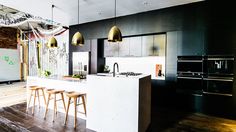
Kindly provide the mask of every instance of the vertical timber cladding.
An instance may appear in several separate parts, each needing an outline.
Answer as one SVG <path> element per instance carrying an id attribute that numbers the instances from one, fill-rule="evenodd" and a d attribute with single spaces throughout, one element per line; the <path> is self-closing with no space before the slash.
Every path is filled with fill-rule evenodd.
<path id="1" fill-rule="evenodd" d="M 2 27 L 0 29 L 0 48 L 15 49 L 17 49 L 17 29 L 14 28 Z"/>

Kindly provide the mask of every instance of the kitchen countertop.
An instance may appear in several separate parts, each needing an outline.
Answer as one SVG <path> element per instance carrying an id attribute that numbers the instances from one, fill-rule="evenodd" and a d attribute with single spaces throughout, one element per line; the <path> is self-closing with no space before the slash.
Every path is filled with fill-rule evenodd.
<path id="1" fill-rule="evenodd" d="M 75 78 L 69 79 L 71 78 L 65 78 L 62 76 L 51 76 L 47 77 L 33 76 L 28 76 L 28 77 L 33 78 L 37 79 L 36 78 L 40 79 L 44 79 L 57 80 L 71 82 L 73 82 L 86 83 L 86 79 L 79 79 Z"/>

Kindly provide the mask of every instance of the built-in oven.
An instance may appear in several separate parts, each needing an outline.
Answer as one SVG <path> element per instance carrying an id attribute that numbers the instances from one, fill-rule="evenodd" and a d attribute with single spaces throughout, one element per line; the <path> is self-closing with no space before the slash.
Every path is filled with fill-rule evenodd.
<path id="1" fill-rule="evenodd" d="M 233 75 L 234 57 L 232 56 L 206 56 L 204 59 L 204 72 L 208 74 L 208 75 L 215 76 L 213 75 L 220 76 L 225 76 L 223 75 L 229 76 Z"/>
<path id="2" fill-rule="evenodd" d="M 178 56 L 177 63 L 177 72 L 179 73 L 183 73 L 181 74 L 185 73 L 190 74 L 188 73 L 202 74 L 203 72 L 203 61 L 202 56 Z"/>
<path id="3" fill-rule="evenodd" d="M 232 96 L 233 85 L 234 79 L 234 57 L 232 56 L 206 56 L 204 59 L 204 74 L 205 72 L 203 79 L 203 93 L 205 94 L 224 95 L 228 96 Z"/>
<path id="4" fill-rule="evenodd" d="M 202 93 L 202 89 L 203 79 L 202 81 L 203 75 L 203 57 L 201 56 L 178 56 L 177 63 L 177 92 L 185 93 L 190 94 L 194 94 L 201 95 Z"/>
<path id="5" fill-rule="evenodd" d="M 233 78 L 231 77 L 206 77 L 208 78 L 203 78 L 203 93 L 206 94 L 223 95 L 228 96 L 232 96 L 233 80 Z"/>

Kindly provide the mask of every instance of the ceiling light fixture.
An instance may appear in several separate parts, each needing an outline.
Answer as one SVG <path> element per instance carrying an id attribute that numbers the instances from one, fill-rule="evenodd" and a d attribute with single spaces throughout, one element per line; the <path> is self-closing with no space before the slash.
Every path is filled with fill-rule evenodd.
<path id="1" fill-rule="evenodd" d="M 72 44 L 76 46 L 79 46 L 77 45 L 82 46 L 84 45 L 84 38 L 82 34 L 78 31 L 73 35 L 72 40 Z M 79 0 L 78 1 L 78 27 L 79 25 Z"/>
<path id="2" fill-rule="evenodd" d="M 115 26 L 112 27 L 109 32 L 108 37 L 108 42 L 121 42 L 122 40 L 122 35 L 120 30 L 116 25 L 116 0 L 115 1 L 115 12 L 114 10 L 115 18 Z"/>
<path id="3" fill-rule="evenodd" d="M 58 46 L 56 38 L 54 36 L 53 30 L 54 26 L 53 28 L 53 21 L 54 23 L 53 18 L 53 9 L 55 6 L 56 5 L 52 4 L 52 35 L 50 39 L 48 41 L 48 47 L 50 48 L 54 48 Z"/>

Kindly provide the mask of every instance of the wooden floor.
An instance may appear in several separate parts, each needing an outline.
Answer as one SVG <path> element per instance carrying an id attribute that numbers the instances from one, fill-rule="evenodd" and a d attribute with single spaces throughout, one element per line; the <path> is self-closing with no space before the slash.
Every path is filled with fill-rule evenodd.
<path id="1" fill-rule="evenodd" d="M 9 84 L 11 85 L 4 84 L 0 84 L 0 107 L 10 106 L 16 104 L 22 103 L 26 101 L 26 89 L 25 87 L 26 83 L 24 82 L 16 82 L 18 83 Z"/>
<path id="2" fill-rule="evenodd" d="M 78 118 L 77 119 L 77 127 L 76 131 L 73 127 L 73 119 L 75 119 L 71 116 L 69 116 L 67 126 L 64 126 L 64 119 L 65 115 L 61 113 L 58 113 L 55 119 L 55 122 L 52 122 L 52 117 L 53 111 L 49 109 L 46 120 L 44 120 L 44 109 L 36 107 L 34 116 L 31 115 L 33 114 L 28 113 L 27 115 L 26 110 L 26 103 L 22 103 L 22 104 L 15 105 L 8 107 L 3 107 L 0 111 L 0 132 L 14 132 L 14 131 L 18 132 L 22 131 L 23 132 L 27 131 L 40 132 L 75 132 L 73 131 L 80 132 L 93 132 L 90 130 L 86 129 L 86 121 L 82 119 Z"/>
<path id="3" fill-rule="evenodd" d="M 198 113 L 191 113 L 169 109 L 159 108 L 153 107 L 152 112 L 152 122 L 150 128 L 147 132 L 236 132 L 236 121 L 210 116 L 205 115 Z M 50 110 L 46 120 L 43 119 L 44 110 L 36 108 L 36 112 L 34 116 L 25 112 L 26 108 L 26 102 L 21 104 L 15 105 L 9 107 L 5 107 L 0 109 L 0 132 L 23 131 L 23 132 L 27 131 L 40 132 L 71 132 L 75 131 L 82 132 L 91 132 L 91 130 L 86 129 L 86 121 L 82 119 L 78 118 L 77 130 L 73 130 L 73 117 L 69 117 L 69 121 L 67 126 L 64 126 L 64 114 L 58 113 L 56 120 L 53 124 L 52 119 L 52 112 Z"/>

